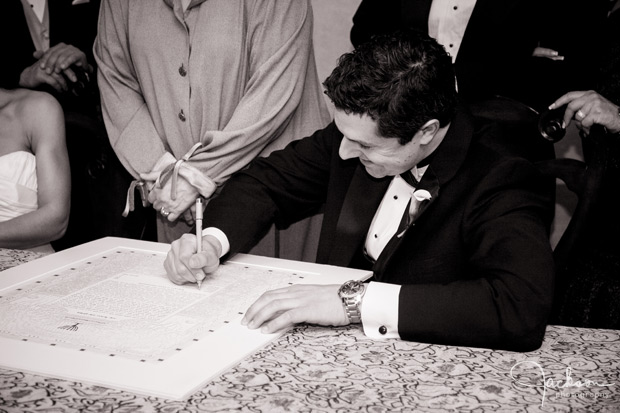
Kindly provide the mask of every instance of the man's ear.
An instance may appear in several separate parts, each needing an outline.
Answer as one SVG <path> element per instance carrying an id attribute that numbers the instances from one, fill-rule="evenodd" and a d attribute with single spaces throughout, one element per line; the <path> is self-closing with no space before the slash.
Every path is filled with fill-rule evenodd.
<path id="1" fill-rule="evenodd" d="M 428 145 L 432 141 L 440 127 L 439 121 L 436 119 L 431 119 L 424 124 L 417 132 L 421 134 L 420 141 L 420 145 Z"/>

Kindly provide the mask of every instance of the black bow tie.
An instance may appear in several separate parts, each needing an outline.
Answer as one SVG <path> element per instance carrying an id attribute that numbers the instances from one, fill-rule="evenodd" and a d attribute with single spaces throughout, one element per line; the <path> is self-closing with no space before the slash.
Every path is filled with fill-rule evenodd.
<path id="1" fill-rule="evenodd" d="M 415 179 L 411 171 L 406 171 L 408 172 L 405 172 L 400 175 L 402 179 L 404 179 L 408 184 L 414 188 L 415 188 L 419 185 L 419 181 Z"/>

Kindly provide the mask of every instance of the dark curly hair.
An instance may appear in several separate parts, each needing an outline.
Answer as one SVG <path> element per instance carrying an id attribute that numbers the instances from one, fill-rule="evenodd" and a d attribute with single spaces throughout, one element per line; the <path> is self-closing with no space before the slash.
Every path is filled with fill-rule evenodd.
<path id="1" fill-rule="evenodd" d="M 340 58 L 337 66 L 323 84 L 328 95 L 337 109 L 349 113 L 369 115 L 378 125 L 378 135 L 386 137 L 399 138 L 401 144 L 407 144 L 427 120 L 437 119 L 442 127 L 448 124 L 455 111 L 457 98 L 454 72 L 451 59 L 442 46 L 427 35 L 418 31 L 408 30 L 385 35 L 376 36 L 350 53 L 345 54 Z"/>

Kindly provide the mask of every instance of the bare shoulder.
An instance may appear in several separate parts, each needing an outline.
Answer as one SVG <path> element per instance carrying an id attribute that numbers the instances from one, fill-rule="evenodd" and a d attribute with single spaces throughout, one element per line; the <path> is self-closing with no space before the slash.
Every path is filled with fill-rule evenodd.
<path id="1" fill-rule="evenodd" d="M 50 95 L 40 92 L 36 92 L 24 89 L 18 89 L 12 90 L 0 89 L 0 124 L 2 124 L 0 131 L 0 140 L 1 144 L 0 153 L 3 154 L 21 150 L 30 151 L 35 124 L 39 122 L 39 112 L 51 112 L 55 117 L 59 116 L 56 106 L 57 104 L 54 98 Z"/>
<path id="2" fill-rule="evenodd" d="M 14 130 L 21 129 L 20 135 L 26 139 L 26 145 L 34 152 L 40 144 L 47 145 L 55 145 L 64 141 L 64 117 L 62 108 L 56 99 L 48 93 L 23 89 L 17 89 L 8 92 L 11 94 L 10 101 L 12 106 L 9 110 L 13 119 Z"/>
<path id="3" fill-rule="evenodd" d="M 55 117 L 62 116 L 62 108 L 55 98 L 50 94 L 43 92 L 23 89 L 8 90 L 0 89 L 0 112 L 5 116 L 7 120 L 16 121 L 24 125 L 28 125 L 37 122 L 41 117 L 45 117 L 50 115 Z"/>
<path id="4" fill-rule="evenodd" d="M 43 92 L 22 89 L 17 91 L 15 103 L 16 105 L 16 114 L 22 118 L 22 120 L 35 121 L 35 122 L 39 119 L 48 117 L 50 115 L 55 117 L 62 115 L 62 108 L 56 99 L 50 94 Z"/>
<path id="5" fill-rule="evenodd" d="M 62 128 L 62 137 L 64 140 L 64 116 L 62 108 L 56 99 L 48 93 L 28 90 L 25 90 L 21 99 L 17 113 L 28 134 L 33 140 L 45 137 L 46 142 L 53 138 L 57 134 L 58 128 Z"/>

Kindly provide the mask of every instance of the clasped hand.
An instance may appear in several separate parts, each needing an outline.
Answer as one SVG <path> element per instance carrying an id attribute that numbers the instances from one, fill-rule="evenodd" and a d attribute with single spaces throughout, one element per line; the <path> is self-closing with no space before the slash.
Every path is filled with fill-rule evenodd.
<path id="1" fill-rule="evenodd" d="M 339 285 L 304 285 L 300 284 L 264 292 L 250 307 L 242 319 L 241 323 L 251 329 L 259 329 L 264 333 L 273 333 L 298 323 L 308 323 L 322 325 L 340 326 L 350 324 L 338 293 Z M 194 234 L 185 234 L 179 239 L 174 241 L 164 263 L 169 279 L 176 284 L 194 283 L 207 277 L 211 273 L 215 272 L 219 266 L 222 247 L 217 238 L 209 235 L 203 237 L 202 251 L 196 252 L 196 239 Z"/>
<path id="2" fill-rule="evenodd" d="M 163 208 L 164 210 L 169 212 L 167 219 L 172 222 L 181 217 L 186 221 L 188 225 L 193 225 L 195 216 L 195 202 L 199 194 L 198 190 L 185 179 L 181 176 L 178 176 L 176 188 L 175 199 L 172 199 L 171 188 L 171 179 L 167 181 L 165 185 L 161 188 L 153 187 L 149 193 L 148 200 L 153 206 L 155 210 L 159 211 Z"/>
<path id="3" fill-rule="evenodd" d="M 64 92 L 69 89 L 67 81 L 74 82 L 79 81 L 78 77 L 72 68 L 72 66 L 80 67 L 84 69 L 85 73 L 90 74 L 93 70 L 92 66 L 88 63 L 87 58 L 84 52 L 74 46 L 63 43 L 59 43 L 46 51 L 35 51 L 33 55 L 38 61 L 23 71 L 20 77 L 20 86 L 28 88 L 36 88 L 43 84 L 47 84 L 54 88 L 57 92 Z"/>

